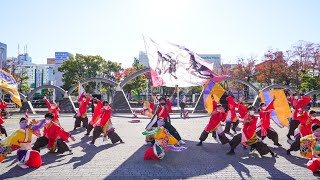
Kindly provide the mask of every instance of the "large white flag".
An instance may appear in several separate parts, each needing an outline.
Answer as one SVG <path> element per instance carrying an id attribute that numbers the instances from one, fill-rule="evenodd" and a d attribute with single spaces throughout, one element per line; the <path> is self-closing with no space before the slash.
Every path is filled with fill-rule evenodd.
<path id="1" fill-rule="evenodd" d="M 148 37 L 144 37 L 145 44 L 146 48 L 146 52 L 148 56 L 153 86 L 159 86 L 174 87 L 177 85 L 180 87 L 187 87 L 194 86 L 203 85 L 207 79 L 212 79 L 215 81 L 220 81 L 221 77 L 216 74 L 212 71 L 213 67 L 213 63 L 208 61 L 204 60 L 195 53 L 184 47 L 180 46 L 176 44 L 165 42 L 156 42 Z"/>

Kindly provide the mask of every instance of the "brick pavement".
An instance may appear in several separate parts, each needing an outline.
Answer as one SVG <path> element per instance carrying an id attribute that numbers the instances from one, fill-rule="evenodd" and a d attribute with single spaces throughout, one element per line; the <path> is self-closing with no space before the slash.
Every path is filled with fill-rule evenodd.
<path id="1" fill-rule="evenodd" d="M 43 166 L 38 169 L 29 169 L 25 170 L 17 167 L 15 159 L 16 153 L 12 153 L 0 166 L 0 179 L 42 179 L 46 178 L 63 179 L 182 179 L 186 178 L 195 179 L 318 179 L 305 166 L 307 160 L 299 157 L 298 152 L 292 153 L 293 157 L 289 157 L 284 153 L 288 146 L 285 136 L 287 129 L 280 129 L 274 126 L 279 133 L 280 141 L 284 148 L 276 148 L 271 141 L 267 139 L 265 141 L 275 152 L 279 154 L 279 158 L 273 158 L 268 155 L 262 158 L 255 154 L 251 155 L 241 147 L 236 148 L 236 156 L 228 156 L 224 154 L 229 150 L 229 146 L 217 144 L 210 136 L 205 144 L 201 147 L 196 146 L 199 136 L 208 121 L 205 117 L 194 119 L 183 120 L 177 119 L 173 120 L 173 124 L 187 143 L 188 150 L 181 152 L 169 152 L 162 161 L 143 161 L 143 155 L 148 146 L 144 146 L 144 136 L 140 133 L 144 130 L 147 120 L 143 119 L 141 123 L 128 123 L 128 118 L 114 117 L 113 123 L 118 133 L 126 143 L 124 144 L 111 145 L 110 141 L 102 142 L 102 138 L 98 138 L 95 145 L 89 145 L 91 137 L 84 136 L 84 130 L 79 130 L 73 133 L 78 141 L 69 143 L 73 150 L 74 155 L 65 155 L 48 154 L 46 149 L 42 149 Z M 61 117 L 62 126 L 67 130 L 73 130 L 73 120 L 71 115 Z M 18 126 L 18 120 L 16 116 L 4 123 L 8 130 L 12 130 Z"/>

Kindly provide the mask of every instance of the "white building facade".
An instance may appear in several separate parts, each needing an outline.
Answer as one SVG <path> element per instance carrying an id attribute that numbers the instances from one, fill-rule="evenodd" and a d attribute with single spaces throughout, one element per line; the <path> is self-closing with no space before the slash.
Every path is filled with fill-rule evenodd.
<path id="1" fill-rule="evenodd" d="M 48 85 L 53 83 L 55 79 L 55 65 L 49 64 L 29 64 L 27 65 L 16 65 L 15 68 L 15 72 L 13 73 L 20 75 L 21 77 L 24 73 L 25 74 L 28 76 L 28 87 L 29 85 L 31 90 L 43 85 Z"/>

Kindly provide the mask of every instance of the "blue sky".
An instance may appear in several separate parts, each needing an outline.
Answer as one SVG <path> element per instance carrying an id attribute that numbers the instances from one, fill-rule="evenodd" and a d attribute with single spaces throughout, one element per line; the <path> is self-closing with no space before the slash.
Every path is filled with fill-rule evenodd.
<path id="1" fill-rule="evenodd" d="M 159 1 L 149 0 L 73 0 L 53 0 L 49 1 L 29 0 L 0 0 L 0 42 L 8 44 L 8 56 L 17 56 L 17 47 L 20 43 L 20 51 L 23 51 L 23 45 L 28 45 L 28 51 L 35 63 L 46 63 L 46 57 L 54 57 L 54 51 L 65 51 L 90 55 L 100 55 L 109 60 L 120 62 L 127 67 L 133 62 L 133 57 L 138 57 L 138 50 L 144 50 L 142 34 L 161 40 L 166 40 L 185 46 L 198 53 L 220 53 L 224 63 L 234 62 L 237 56 L 257 56 L 259 59 L 268 48 L 286 50 L 299 40 L 303 40 L 320 43 L 320 1 L 312 0 L 301 1 L 295 0 L 261 0 L 257 1 L 241 0 L 182 0 L 163 0 Z"/>

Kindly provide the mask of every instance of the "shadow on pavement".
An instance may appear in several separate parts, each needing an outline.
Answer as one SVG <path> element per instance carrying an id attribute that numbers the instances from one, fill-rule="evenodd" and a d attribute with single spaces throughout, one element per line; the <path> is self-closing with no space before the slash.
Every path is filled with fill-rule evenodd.
<path id="1" fill-rule="evenodd" d="M 13 166 L 9 171 L 1 175 L 0 174 L 0 179 L 11 178 L 15 178 L 23 176 L 36 170 L 38 169 L 34 168 L 23 169 L 18 166 Z M 64 153 L 66 154 L 59 155 L 56 153 L 47 153 L 41 156 L 43 164 L 41 165 L 45 165 L 50 164 L 55 162 L 59 162 L 63 160 L 62 158 L 65 156 L 68 156 L 68 154 Z M 13 162 L 9 165 L 11 166 L 16 162 L 15 160 L 16 156 L 16 155 L 11 157 L 13 157 L 11 160 L 13 159 Z"/>
<path id="2" fill-rule="evenodd" d="M 49 168 L 52 168 L 62 166 L 68 164 L 73 164 L 73 169 L 75 169 L 79 167 L 84 165 L 89 162 L 100 152 L 107 149 L 115 146 L 119 144 L 106 144 L 99 146 L 92 145 L 87 143 L 88 142 L 92 140 L 92 137 L 87 136 L 83 136 L 79 142 L 71 145 L 71 149 L 75 147 L 82 147 L 82 152 L 84 152 L 86 153 L 82 156 L 76 157 L 72 157 L 68 162 L 54 166 L 50 166 Z"/>
<path id="3" fill-rule="evenodd" d="M 240 145 L 236 150 L 236 156 L 229 156 L 224 153 L 229 151 L 230 146 L 228 144 L 224 145 L 216 143 L 204 143 L 203 146 L 195 146 L 199 142 L 191 141 L 186 141 L 187 150 L 180 152 L 169 151 L 163 159 L 159 161 L 143 160 L 145 150 L 151 146 L 142 146 L 129 158 L 108 176 L 105 179 L 122 178 L 158 178 L 163 178 L 167 179 L 176 178 L 190 178 L 215 173 L 225 169 L 232 167 L 237 171 L 239 176 L 243 179 L 252 178 L 250 170 L 244 165 L 254 165 L 263 168 L 270 174 L 270 178 L 275 179 L 275 178 L 292 179 L 292 177 L 285 173 L 279 170 L 274 166 L 277 159 L 270 156 L 262 157 L 254 154 L 249 156 L 249 150 L 244 150 Z M 236 178 L 240 178 L 231 174 L 227 175 L 223 177 Z M 136 165 L 134 172 L 132 166 Z"/>

